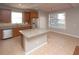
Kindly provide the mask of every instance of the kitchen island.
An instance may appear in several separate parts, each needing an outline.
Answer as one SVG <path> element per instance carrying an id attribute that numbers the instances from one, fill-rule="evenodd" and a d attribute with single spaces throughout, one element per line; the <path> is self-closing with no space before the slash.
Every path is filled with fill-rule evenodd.
<path id="1" fill-rule="evenodd" d="M 47 33 L 50 31 L 46 29 L 29 29 L 27 30 L 22 30 L 20 31 L 23 36 L 23 45 L 25 53 L 25 54 L 29 54 L 35 50 L 39 48 L 47 43 Z"/>

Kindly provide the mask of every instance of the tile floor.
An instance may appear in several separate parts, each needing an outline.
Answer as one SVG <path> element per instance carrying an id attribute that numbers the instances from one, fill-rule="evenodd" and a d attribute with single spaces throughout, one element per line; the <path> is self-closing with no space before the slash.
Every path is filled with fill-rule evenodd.
<path id="1" fill-rule="evenodd" d="M 74 52 L 76 46 L 79 46 L 79 38 L 76 38 L 64 35 L 52 32 L 53 33 L 48 33 L 48 44 L 47 44 L 44 46 L 38 49 L 32 53 L 30 54 L 33 55 L 72 55 Z M 21 46 L 21 37 L 16 37 L 14 38 L 5 40 L 1 40 L 0 43 L 0 55 L 24 55 L 24 52 L 22 47 Z"/>

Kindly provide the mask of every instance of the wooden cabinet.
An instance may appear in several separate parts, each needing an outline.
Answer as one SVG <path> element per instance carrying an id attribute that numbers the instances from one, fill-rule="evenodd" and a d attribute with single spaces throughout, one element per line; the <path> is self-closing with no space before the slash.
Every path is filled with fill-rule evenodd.
<path id="1" fill-rule="evenodd" d="M 12 29 L 13 33 L 13 37 L 19 36 L 20 35 L 19 28 L 17 27 Z"/>
<path id="2" fill-rule="evenodd" d="M 19 30 L 22 30 L 31 29 L 31 26 L 26 26 L 28 27 L 20 27 Z"/>
<path id="3" fill-rule="evenodd" d="M 29 12 L 25 12 L 23 13 L 23 17 L 24 23 L 28 22 L 31 26 L 32 19 L 34 18 L 38 18 L 38 12 L 36 11 L 31 11 Z"/>
<path id="4" fill-rule="evenodd" d="M 24 12 L 23 15 L 23 20 L 25 24 L 27 22 L 30 23 L 30 12 Z"/>
<path id="5" fill-rule="evenodd" d="M 30 17 L 33 18 L 38 18 L 38 12 L 36 11 L 31 11 L 30 13 Z"/>
<path id="6" fill-rule="evenodd" d="M 1 40 L 3 36 L 2 29 L 0 29 L 0 40 Z"/>
<path id="7" fill-rule="evenodd" d="M 0 22 L 3 23 L 10 23 L 11 21 L 11 11 L 9 10 L 0 10 Z"/>
<path id="8" fill-rule="evenodd" d="M 18 31 L 22 30 L 31 29 L 31 26 L 27 26 L 27 25 L 23 27 L 17 27 L 12 29 L 13 35 L 12 34 L 13 37 L 20 36 L 22 34 Z"/>

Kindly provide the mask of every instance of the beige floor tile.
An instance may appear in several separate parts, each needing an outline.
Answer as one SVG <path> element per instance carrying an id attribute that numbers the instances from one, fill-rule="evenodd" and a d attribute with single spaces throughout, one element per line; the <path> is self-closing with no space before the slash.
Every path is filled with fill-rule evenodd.
<path id="1" fill-rule="evenodd" d="M 64 35 L 52 32 L 53 33 L 48 33 L 48 43 L 44 46 L 38 49 L 32 53 L 30 54 L 33 55 L 72 55 L 74 52 L 75 47 L 78 46 L 79 46 L 79 38 L 76 38 Z M 23 49 L 21 45 L 21 37 L 16 37 L 14 38 L 5 40 L 1 40 L 0 43 L 0 55 L 24 55 L 24 53 Z"/>
<path id="2" fill-rule="evenodd" d="M 72 55 L 74 51 L 76 45 L 77 47 L 79 44 L 79 39 L 77 38 L 72 37 L 60 34 L 56 33 L 52 32 L 54 33 L 49 33 L 48 36 L 48 43 L 45 48 L 45 46 L 44 46 L 37 50 L 32 53 L 32 55 L 40 55 L 44 54 L 45 55 Z M 41 52 L 42 52 L 42 53 L 41 54 Z"/>

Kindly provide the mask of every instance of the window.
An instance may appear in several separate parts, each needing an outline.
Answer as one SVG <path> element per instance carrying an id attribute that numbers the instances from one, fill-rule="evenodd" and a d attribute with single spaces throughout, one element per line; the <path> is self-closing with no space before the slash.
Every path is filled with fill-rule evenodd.
<path id="1" fill-rule="evenodd" d="M 59 21 L 57 22 L 60 24 L 65 24 L 65 14 L 63 13 L 59 13 L 58 16 L 57 16 Z"/>
<path id="2" fill-rule="evenodd" d="M 11 21 L 13 24 L 18 23 L 22 23 L 22 12 L 12 12 L 11 15 Z"/>
<path id="3" fill-rule="evenodd" d="M 49 27 L 52 28 L 65 28 L 65 13 L 53 13 L 49 14 Z"/>

